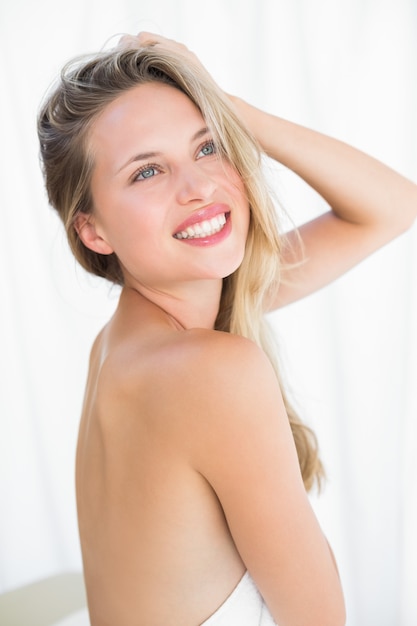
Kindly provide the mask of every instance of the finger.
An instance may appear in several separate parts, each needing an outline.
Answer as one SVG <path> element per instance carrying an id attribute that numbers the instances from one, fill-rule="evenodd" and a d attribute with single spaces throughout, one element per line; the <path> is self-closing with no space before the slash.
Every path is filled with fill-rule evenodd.
<path id="1" fill-rule="evenodd" d="M 201 66 L 201 64 L 195 54 L 188 49 L 185 45 L 176 41 L 148 31 L 142 31 L 135 35 L 124 35 L 119 42 L 119 46 L 125 49 L 134 49 L 158 46 L 174 52 L 190 60 L 196 65 Z"/>
<path id="2" fill-rule="evenodd" d="M 172 41 L 160 35 L 146 31 L 141 31 L 136 36 L 138 41 L 140 45 L 144 47 L 151 46 L 159 44 L 166 44 Z"/>
<path id="3" fill-rule="evenodd" d="M 124 34 L 119 40 L 117 46 L 123 48 L 128 49 L 132 48 L 132 49 L 140 47 L 139 46 L 138 39 L 136 35 Z"/>
<path id="4" fill-rule="evenodd" d="M 126 34 L 121 37 L 118 43 L 119 46 L 125 48 L 134 48 L 149 47 L 155 45 L 158 43 L 162 43 L 162 40 L 167 41 L 159 36 L 152 33 L 146 32 L 141 32 L 136 35 L 130 34 Z"/>
<path id="5" fill-rule="evenodd" d="M 167 38 L 157 34 L 145 31 L 141 31 L 137 36 L 140 45 L 144 47 L 160 45 L 167 49 L 168 49 L 180 52 L 184 54 L 190 53 L 189 49 L 183 44 L 173 39 Z"/>

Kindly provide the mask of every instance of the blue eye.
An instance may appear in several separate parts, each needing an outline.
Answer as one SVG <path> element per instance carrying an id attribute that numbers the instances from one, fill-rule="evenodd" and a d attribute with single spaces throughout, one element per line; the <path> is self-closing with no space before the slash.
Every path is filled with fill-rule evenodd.
<path id="1" fill-rule="evenodd" d="M 135 180 L 142 180 L 147 179 L 153 177 L 158 174 L 158 171 L 156 167 L 152 166 L 147 166 L 138 171 L 138 172 L 135 176 Z"/>
<path id="2" fill-rule="evenodd" d="M 210 141 L 205 144 L 204 144 L 200 150 L 199 155 L 205 156 L 209 156 L 216 153 L 216 149 L 213 141 Z"/>

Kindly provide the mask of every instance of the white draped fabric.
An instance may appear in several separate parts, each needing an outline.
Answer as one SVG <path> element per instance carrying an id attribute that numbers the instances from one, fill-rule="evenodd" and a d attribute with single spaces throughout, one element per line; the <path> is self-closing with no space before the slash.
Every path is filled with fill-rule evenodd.
<path id="1" fill-rule="evenodd" d="M 35 123 L 38 104 L 51 81 L 67 58 L 98 48 L 115 33 L 151 30 L 184 41 L 200 56 L 223 88 L 277 114 L 343 139 L 370 153 L 417 182 L 417 4 L 412 0 L 221 0 L 202 2 L 194 0 L 71 0 L 7 0 L 0 5 L 1 146 L 0 191 L 1 316 L 0 441 L 0 592 L 58 572 L 81 569 L 76 520 L 73 472 L 76 437 L 89 349 L 94 336 L 116 305 L 117 290 L 85 274 L 71 258 L 60 223 L 46 201 L 39 165 Z M 335 552 L 346 592 L 349 626 L 415 626 L 417 622 L 417 298 L 417 232 L 414 228 L 326 289 L 271 316 L 278 334 L 290 385 L 303 416 L 317 431 L 329 478 L 324 494 L 312 502 Z M 295 176 L 276 165 L 271 179 L 284 205 L 298 224 L 326 210 L 323 201 Z"/>

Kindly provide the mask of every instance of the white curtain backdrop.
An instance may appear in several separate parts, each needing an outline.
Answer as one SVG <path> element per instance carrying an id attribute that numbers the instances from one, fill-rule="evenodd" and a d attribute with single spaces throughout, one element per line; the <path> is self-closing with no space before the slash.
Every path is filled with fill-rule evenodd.
<path id="1" fill-rule="evenodd" d="M 0 7 L 0 122 L 1 126 L 0 209 L 1 301 L 0 314 L 0 592 L 64 571 L 81 569 L 75 510 L 74 453 L 89 349 L 95 335 L 115 307 L 117 290 L 86 275 L 70 256 L 60 223 L 46 201 L 39 165 L 35 121 L 41 97 L 65 61 L 74 55 L 97 49 L 115 33 L 151 30 L 182 40 L 200 56 L 223 88 L 277 114 L 343 139 L 370 153 L 417 182 L 417 3 L 413 0 L 198 0 L 70 0 L 4 0 Z M 329 478 L 324 494 L 312 502 L 335 552 L 346 594 L 349 626 L 416 626 L 417 622 L 417 276 L 416 227 L 326 289 L 271 316 L 280 339 L 288 379 L 301 412 L 317 432 Z M 297 224 L 326 210 L 323 201 L 291 173 L 272 165 L 275 189 Z"/>

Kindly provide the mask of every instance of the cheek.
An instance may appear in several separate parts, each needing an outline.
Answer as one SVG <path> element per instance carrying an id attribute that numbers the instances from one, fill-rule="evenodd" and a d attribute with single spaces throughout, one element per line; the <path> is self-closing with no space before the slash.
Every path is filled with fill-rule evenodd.
<path id="1" fill-rule="evenodd" d="M 148 247 L 155 246 L 157 242 L 158 229 L 158 225 L 152 217 L 152 213 L 146 212 L 136 208 L 135 210 L 123 213 L 119 215 L 113 224 L 113 232 L 117 238 L 119 247 L 125 247 L 132 251 L 139 247 Z"/>
<path id="2" fill-rule="evenodd" d="M 125 206 L 121 207 L 119 204 L 110 202 L 106 203 L 106 207 L 101 207 L 101 224 L 106 235 L 106 239 L 112 248 L 122 264 L 129 264 L 132 259 L 140 257 L 144 254 L 149 254 L 149 249 L 155 245 L 154 238 L 155 228 L 152 227 L 152 223 L 148 216 L 144 215 L 137 209 L 131 209 Z"/>
<path id="3" fill-rule="evenodd" d="M 250 216 L 250 208 L 246 190 L 240 177 L 234 170 L 231 171 L 228 182 L 230 193 L 234 199 L 235 203 L 239 208 L 242 221 L 246 223 L 246 232 L 249 228 Z"/>
<path id="4" fill-rule="evenodd" d="M 233 167 L 229 165 L 226 169 L 225 174 L 225 178 L 226 184 L 229 188 L 234 196 L 242 202 L 242 204 L 246 202 L 248 205 L 246 191 L 242 179 L 238 173 Z"/>

